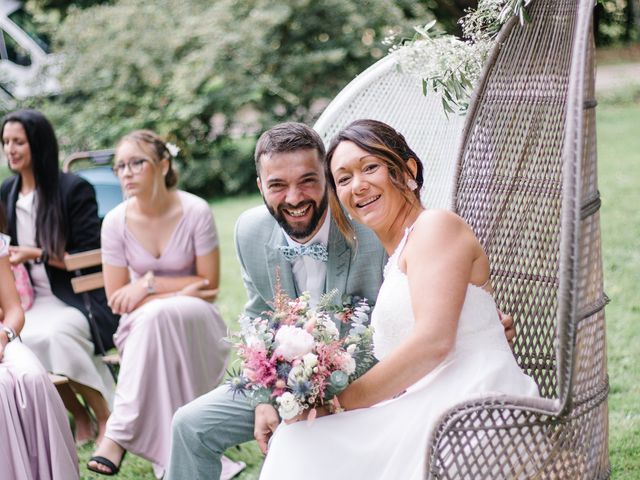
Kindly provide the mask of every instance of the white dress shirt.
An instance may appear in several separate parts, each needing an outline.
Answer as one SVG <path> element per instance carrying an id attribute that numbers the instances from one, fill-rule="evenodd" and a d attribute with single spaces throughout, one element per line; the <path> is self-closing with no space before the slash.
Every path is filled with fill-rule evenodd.
<path id="1" fill-rule="evenodd" d="M 297 289 L 300 295 L 307 290 L 310 294 L 310 305 L 315 306 L 318 302 L 325 289 L 327 267 L 325 262 L 316 260 L 306 255 L 301 255 L 292 262 L 292 270 Z M 315 235 L 307 242 L 303 245 L 311 245 L 315 243 L 319 243 L 325 245 L 328 249 L 328 244 L 330 225 L 330 212 L 327 207 L 326 217 L 321 227 Z M 285 237 L 289 246 L 301 246 L 302 244 L 294 240 L 285 233 Z"/>

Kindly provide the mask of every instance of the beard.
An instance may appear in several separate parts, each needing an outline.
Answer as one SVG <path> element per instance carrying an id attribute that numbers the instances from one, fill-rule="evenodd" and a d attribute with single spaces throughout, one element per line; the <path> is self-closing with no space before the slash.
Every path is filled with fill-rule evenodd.
<path id="1" fill-rule="evenodd" d="M 269 205 L 263 197 L 266 207 L 282 229 L 294 240 L 301 240 L 310 236 L 317 228 L 322 217 L 327 210 L 328 202 L 328 195 L 326 191 L 318 205 L 312 200 L 303 201 L 296 205 L 292 205 L 287 203 L 282 203 L 278 205 L 276 209 Z M 310 219 L 306 224 L 298 225 L 291 225 L 287 220 L 285 216 L 284 209 L 291 210 L 305 208 L 308 204 L 312 210 L 312 215 Z"/>

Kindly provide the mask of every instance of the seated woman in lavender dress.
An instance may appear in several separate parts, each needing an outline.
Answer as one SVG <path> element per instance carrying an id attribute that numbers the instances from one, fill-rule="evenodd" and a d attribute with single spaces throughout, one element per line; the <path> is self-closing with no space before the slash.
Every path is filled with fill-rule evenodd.
<path id="1" fill-rule="evenodd" d="M 18 338 L 24 322 L 24 316 L 8 259 L 8 241 L 5 235 L 0 236 L 0 322 L 0 478 L 28 480 L 71 480 L 79 478 L 75 446 L 64 406 L 54 386 L 49 379 L 47 373 L 34 354 Z M 0 210 L 0 230 L 2 232 L 3 214 Z"/>
<path id="2" fill-rule="evenodd" d="M 102 228 L 103 269 L 108 300 L 113 311 L 122 315 L 114 341 L 122 360 L 114 405 L 103 440 L 88 464 L 88 469 L 105 474 L 117 474 L 124 452 L 128 450 L 152 462 L 156 476 L 161 477 L 169 457 L 172 416 L 178 408 L 217 386 L 225 370 L 228 348 L 222 340 L 226 333 L 226 327 L 216 306 L 211 303 L 216 296 L 219 279 L 219 249 L 215 225 L 208 203 L 194 195 L 174 189 L 177 179 L 171 163 L 172 156 L 163 140 L 151 131 L 137 130 L 123 137 L 116 148 L 114 169 L 128 198 L 105 217 Z"/>

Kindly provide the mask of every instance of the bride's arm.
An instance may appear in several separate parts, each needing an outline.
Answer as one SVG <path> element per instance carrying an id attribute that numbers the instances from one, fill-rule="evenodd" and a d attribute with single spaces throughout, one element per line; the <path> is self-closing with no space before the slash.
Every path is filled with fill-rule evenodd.
<path id="1" fill-rule="evenodd" d="M 399 394 L 438 366 L 454 346 L 458 323 L 468 283 L 482 284 L 488 277 L 488 263 L 477 240 L 468 226 L 457 215 L 444 211 L 427 211 L 420 216 L 400 258 L 400 268 L 407 271 L 415 324 L 412 333 L 400 346 L 342 392 L 339 396 L 340 405 L 347 410 L 368 407 Z"/>

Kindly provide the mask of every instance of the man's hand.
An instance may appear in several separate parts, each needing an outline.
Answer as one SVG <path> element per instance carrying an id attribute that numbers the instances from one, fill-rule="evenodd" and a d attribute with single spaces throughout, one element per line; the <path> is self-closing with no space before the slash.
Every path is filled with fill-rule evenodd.
<path id="1" fill-rule="evenodd" d="M 515 337 L 516 333 L 515 328 L 513 317 L 511 315 L 503 313 L 502 311 L 498 310 L 499 317 L 505 331 L 505 336 L 511 348 L 513 349 L 513 341 Z"/>
<path id="2" fill-rule="evenodd" d="M 263 454 L 267 454 L 268 441 L 280 423 L 280 418 L 275 408 L 269 404 L 260 404 L 255 408 L 254 436 Z"/>

